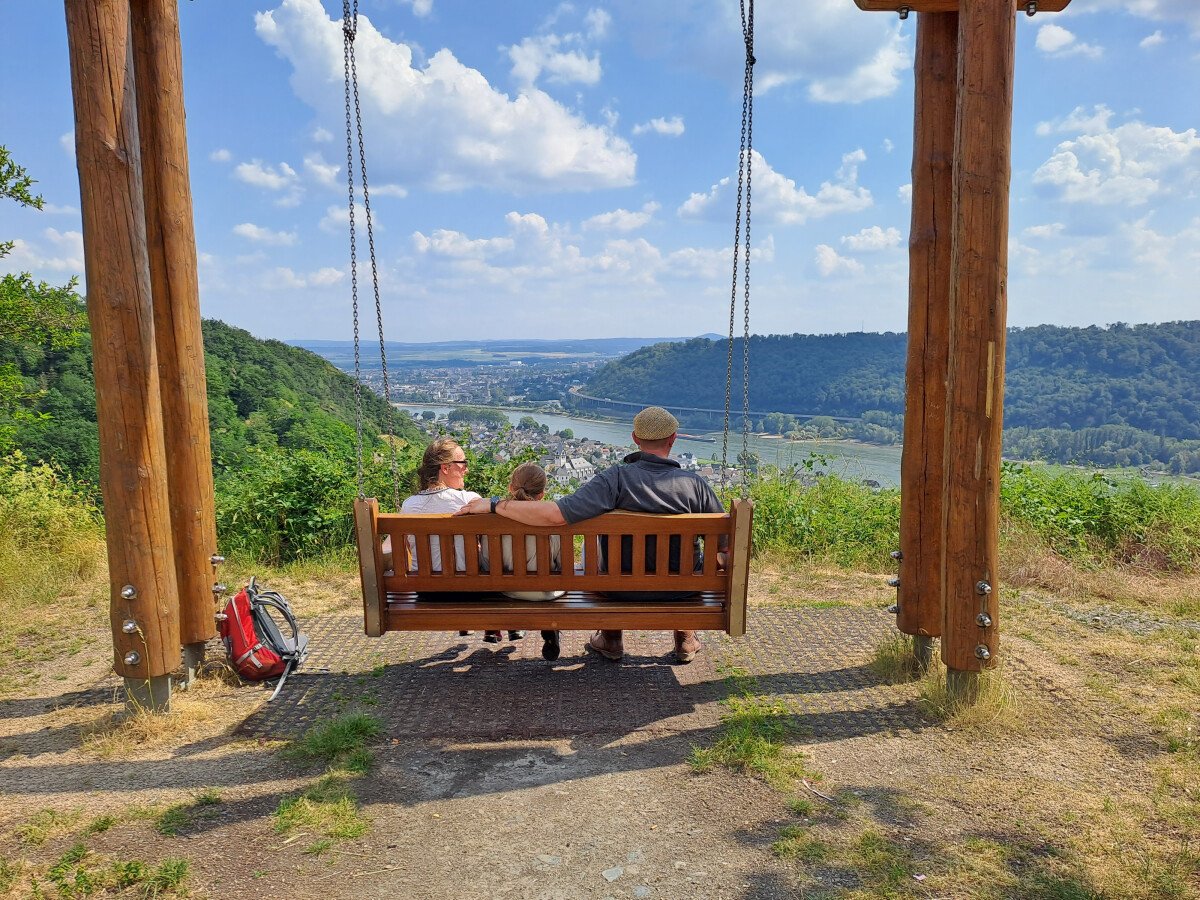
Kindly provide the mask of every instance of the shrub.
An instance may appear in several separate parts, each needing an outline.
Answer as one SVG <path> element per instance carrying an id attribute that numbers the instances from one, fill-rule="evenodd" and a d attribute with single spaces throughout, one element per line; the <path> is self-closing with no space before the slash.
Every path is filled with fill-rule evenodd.
<path id="1" fill-rule="evenodd" d="M 1011 524 L 1034 531 L 1053 550 L 1076 561 L 1095 564 L 1135 563 L 1163 569 L 1190 570 L 1200 565 L 1200 491 L 1191 486 L 1174 483 L 1152 484 L 1139 477 L 1118 478 L 1105 474 L 1005 463 L 1002 470 L 1001 509 Z"/>
<path id="2" fill-rule="evenodd" d="M 91 577 L 102 565 L 104 546 L 100 515 L 93 501 L 71 481 L 46 464 L 30 464 L 22 454 L 17 452 L 0 458 L 0 584 L 5 585 L 2 600 L 7 610 L 19 610 L 31 604 L 49 603 L 70 588 L 65 582 Z"/>
<path id="3" fill-rule="evenodd" d="M 750 492 L 755 503 L 754 524 L 754 545 L 757 552 L 767 551 L 792 557 L 824 560 L 848 567 L 881 568 L 890 565 L 888 554 L 899 545 L 899 490 L 878 490 L 832 475 L 826 475 L 807 486 L 793 479 L 756 480 Z"/>
<path id="4" fill-rule="evenodd" d="M 269 565 L 276 565 L 316 555 L 350 543 L 353 536 L 353 504 L 356 494 L 356 479 L 352 462 L 335 456 L 326 456 L 307 450 L 259 450 L 254 452 L 254 463 L 244 470 L 222 476 L 216 484 L 216 510 L 219 539 L 223 548 Z"/>

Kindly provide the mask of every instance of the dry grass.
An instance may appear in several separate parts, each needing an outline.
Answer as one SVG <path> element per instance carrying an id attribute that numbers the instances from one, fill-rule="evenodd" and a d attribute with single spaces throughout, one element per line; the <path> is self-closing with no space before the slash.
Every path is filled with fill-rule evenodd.
<path id="1" fill-rule="evenodd" d="M 196 679 L 189 691 L 173 693 L 170 713 L 160 714 L 144 710 L 128 711 L 120 700 L 97 718 L 81 726 L 81 747 L 87 752 L 103 759 L 133 759 L 143 754 L 177 746 L 201 736 L 223 733 L 235 723 L 230 723 L 230 702 L 236 694 L 236 689 L 219 676 Z"/>

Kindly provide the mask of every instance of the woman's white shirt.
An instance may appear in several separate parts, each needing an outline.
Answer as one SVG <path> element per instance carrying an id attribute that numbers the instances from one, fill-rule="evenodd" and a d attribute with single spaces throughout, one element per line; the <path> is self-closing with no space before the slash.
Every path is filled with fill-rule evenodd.
<path id="1" fill-rule="evenodd" d="M 444 488 L 440 490 L 419 493 L 406 498 L 401 505 L 401 512 L 411 514 L 453 513 L 482 496 L 475 492 L 452 488 Z M 459 572 L 466 572 L 464 538 L 457 534 L 454 538 L 455 548 L 455 569 Z M 440 573 L 442 566 L 439 543 L 430 537 L 430 557 L 432 570 Z M 416 545 L 414 536 L 408 535 L 407 539 L 409 555 L 408 571 L 416 571 Z M 481 553 L 481 563 L 487 568 L 486 553 Z"/>

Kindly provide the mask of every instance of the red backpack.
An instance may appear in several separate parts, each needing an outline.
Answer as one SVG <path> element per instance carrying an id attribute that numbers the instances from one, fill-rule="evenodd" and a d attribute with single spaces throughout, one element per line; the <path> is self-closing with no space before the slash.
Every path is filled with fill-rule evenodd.
<path id="1" fill-rule="evenodd" d="M 308 653 L 308 638 L 300 630 L 294 614 L 286 599 L 274 591 L 258 591 L 253 576 L 249 584 L 228 601 L 219 622 L 219 629 L 230 663 L 241 678 L 251 681 L 260 681 L 280 677 L 270 700 L 276 697 L 289 674 L 303 662 Z M 291 637 L 285 636 L 283 628 L 290 630 Z"/>

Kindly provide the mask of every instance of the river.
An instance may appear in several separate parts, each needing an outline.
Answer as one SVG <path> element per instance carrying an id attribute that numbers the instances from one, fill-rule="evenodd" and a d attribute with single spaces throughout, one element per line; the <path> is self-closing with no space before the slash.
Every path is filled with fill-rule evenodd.
<path id="1" fill-rule="evenodd" d="M 900 447 L 871 445 L 854 442 L 824 441 L 791 442 L 778 437 L 752 434 L 747 441 L 750 451 L 757 454 L 762 462 L 784 467 L 813 460 L 815 470 L 830 472 L 851 480 L 873 480 L 886 487 L 897 487 L 900 482 Z M 554 432 L 570 429 L 577 438 L 586 438 L 617 446 L 632 447 L 631 420 L 627 423 L 582 418 L 522 410 L 500 409 L 514 425 L 528 415 Z M 719 459 L 722 452 L 722 432 L 706 432 L 697 436 L 711 438 L 712 442 L 679 438 L 674 447 L 674 454 L 691 452 L 699 459 Z M 418 413 L 429 409 L 441 416 L 449 412 L 451 407 L 434 405 L 402 404 L 397 409 Z M 730 433 L 728 459 L 734 463 L 742 448 L 742 435 L 739 431 Z"/>

